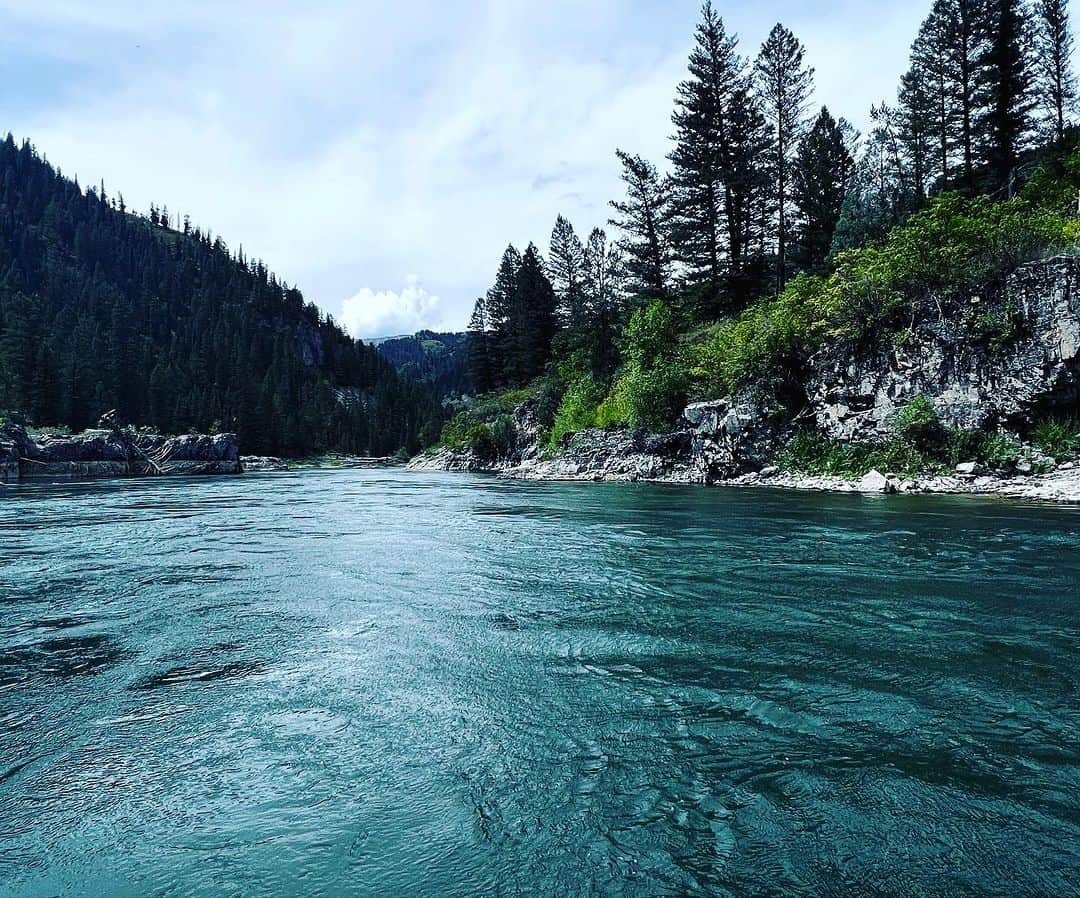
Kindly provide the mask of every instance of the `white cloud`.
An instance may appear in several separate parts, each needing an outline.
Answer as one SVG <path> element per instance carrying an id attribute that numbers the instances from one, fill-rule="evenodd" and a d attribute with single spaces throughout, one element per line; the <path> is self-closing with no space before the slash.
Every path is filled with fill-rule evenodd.
<path id="1" fill-rule="evenodd" d="M 338 321 L 354 338 L 373 338 L 412 333 L 424 329 L 445 329 L 439 298 L 431 294 L 421 285 L 416 275 L 408 275 L 403 289 L 399 292 L 388 290 L 376 290 L 366 287 L 344 300 Z"/>

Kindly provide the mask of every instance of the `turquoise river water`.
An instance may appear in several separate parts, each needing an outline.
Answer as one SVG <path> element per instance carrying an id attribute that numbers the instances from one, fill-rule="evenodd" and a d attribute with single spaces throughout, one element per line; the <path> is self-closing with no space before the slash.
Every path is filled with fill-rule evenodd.
<path id="1" fill-rule="evenodd" d="M 0 494 L 0 897 L 37 896 L 816 896 L 1077 896 L 1080 879 L 1080 510 L 956 498 L 847 496 L 639 485 L 530 484 L 395 470 L 338 470 L 205 479 L 139 480 L 13 487 Z"/>

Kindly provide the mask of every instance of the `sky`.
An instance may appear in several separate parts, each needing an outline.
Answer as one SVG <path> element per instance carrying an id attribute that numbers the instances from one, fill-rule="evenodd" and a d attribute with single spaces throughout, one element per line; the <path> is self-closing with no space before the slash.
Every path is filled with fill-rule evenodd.
<path id="1" fill-rule="evenodd" d="M 668 151 L 674 90 L 682 78 L 701 4 L 696 0 L 593 0 L 412 2 L 188 0 L 0 0 L 0 132 L 30 139 L 51 162 L 84 185 L 103 183 L 135 210 L 164 205 L 259 259 L 360 338 L 465 327 L 474 299 L 488 289 L 506 244 L 546 246 L 555 217 L 564 213 L 582 236 L 609 219 L 608 201 L 621 195 L 616 147 L 662 162 Z M 835 0 L 827 5 L 801 0 L 719 0 L 715 5 L 745 55 L 754 55 L 773 24 L 781 20 L 803 41 L 816 75 L 815 100 L 865 129 L 871 104 L 894 96 L 912 39 L 931 1 Z"/>

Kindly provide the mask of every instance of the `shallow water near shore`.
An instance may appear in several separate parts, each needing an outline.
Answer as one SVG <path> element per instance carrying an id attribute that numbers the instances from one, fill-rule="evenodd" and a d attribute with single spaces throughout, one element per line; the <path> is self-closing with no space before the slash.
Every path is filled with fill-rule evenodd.
<path id="1" fill-rule="evenodd" d="M 1080 509 L 951 497 L 887 497 L 629 484 L 530 483 L 393 469 L 344 469 L 204 479 L 160 479 L 10 487 L 0 494 L 0 896 L 681 895 L 1080 895 Z"/>

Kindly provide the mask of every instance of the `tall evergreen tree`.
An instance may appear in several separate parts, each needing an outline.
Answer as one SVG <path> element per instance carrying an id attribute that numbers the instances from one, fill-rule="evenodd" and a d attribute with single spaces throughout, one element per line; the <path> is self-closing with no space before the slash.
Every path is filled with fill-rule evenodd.
<path id="1" fill-rule="evenodd" d="M 793 158 L 806 125 L 806 113 L 813 86 L 813 69 L 804 64 L 805 49 L 792 32 L 781 24 L 776 24 L 763 45 L 756 62 L 757 86 L 771 134 L 771 168 L 773 176 L 773 198 L 776 210 L 776 289 L 782 291 L 787 275 L 791 209 L 790 184 Z"/>
<path id="2" fill-rule="evenodd" d="M 670 249 L 669 234 L 672 211 L 670 186 L 659 177 L 654 166 L 640 157 L 619 150 L 616 154 L 623 166 L 622 177 L 627 193 L 625 200 L 610 202 L 617 216 L 608 222 L 621 232 L 619 246 L 624 256 L 628 291 L 640 304 L 654 299 L 666 299 L 670 296 L 672 254 Z"/>
<path id="3" fill-rule="evenodd" d="M 797 250 L 794 255 L 801 268 L 820 270 L 829 254 L 834 232 L 839 221 L 853 161 L 846 142 L 843 128 L 823 106 L 813 125 L 801 141 L 792 172 L 792 188 L 797 234 Z"/>
<path id="4" fill-rule="evenodd" d="M 502 256 L 493 286 L 487 292 L 485 302 L 486 327 L 489 333 L 488 349 L 493 385 L 504 386 L 515 376 L 511 359 L 515 351 L 516 336 L 514 321 L 515 308 L 514 304 L 518 275 L 522 262 L 521 255 L 513 245 L 508 245 Z"/>
<path id="5" fill-rule="evenodd" d="M 1066 129 L 1076 105 L 1077 91 L 1076 81 L 1071 62 L 1074 42 L 1069 20 L 1067 0 L 1035 0 L 1035 55 L 1038 101 L 1049 131 L 1058 142 L 1064 139 Z"/>
<path id="6" fill-rule="evenodd" d="M 929 141 L 933 146 L 933 165 L 928 166 L 927 180 L 936 182 L 940 190 L 949 187 L 957 118 L 955 84 L 957 80 L 953 44 L 954 22 L 952 0 L 935 0 L 930 14 L 922 24 L 912 48 L 911 66 L 903 90 L 908 94 L 900 100 L 906 117 L 913 120 L 909 125 L 909 131 L 914 131 L 914 122 L 920 121 L 924 110 L 928 118 Z"/>
<path id="7" fill-rule="evenodd" d="M 741 266 L 743 246 L 725 227 L 735 219 L 731 173 L 732 138 L 730 116 L 734 98 L 746 82 L 746 63 L 737 53 L 737 38 L 727 35 L 722 19 L 714 11 L 710 0 L 705 1 L 695 35 L 695 45 L 689 58 L 689 77 L 678 86 L 673 120 L 676 145 L 670 156 L 673 167 L 672 185 L 676 213 L 673 220 L 673 243 L 685 270 L 689 285 L 700 293 L 699 309 L 707 316 L 715 316 L 722 310 L 721 293 L 727 268 Z"/>
<path id="8" fill-rule="evenodd" d="M 466 361 L 469 379 L 474 393 L 481 394 L 490 391 L 495 386 L 490 349 L 490 336 L 487 325 L 485 297 L 480 297 L 476 301 L 467 329 L 466 344 Z"/>
<path id="9" fill-rule="evenodd" d="M 618 362 L 616 338 L 623 324 L 622 291 L 622 262 L 617 246 L 609 242 L 603 229 L 594 228 L 588 238 L 585 253 L 585 289 L 589 312 L 586 331 L 588 336 L 586 345 L 593 374 L 602 382 L 613 374 Z"/>
<path id="10" fill-rule="evenodd" d="M 933 92 L 932 81 L 926 72 L 914 64 L 902 78 L 898 101 L 897 117 L 901 143 L 915 193 L 920 200 L 926 196 L 930 171 L 932 167 L 935 115 L 938 109 Z"/>
<path id="11" fill-rule="evenodd" d="M 517 274 L 512 306 L 512 325 L 514 338 L 510 355 L 507 362 L 512 384 L 524 384 L 540 375 L 550 357 L 552 342 L 558 327 L 557 314 L 557 299 L 551 283 L 546 274 L 544 263 L 536 246 L 530 243 L 522 257 Z"/>
<path id="12" fill-rule="evenodd" d="M 549 245 L 548 272 L 559 303 L 559 318 L 563 325 L 575 331 L 581 330 L 585 316 L 585 296 L 584 292 L 585 270 L 585 249 L 569 221 L 559 214 L 552 232 Z"/>
<path id="13" fill-rule="evenodd" d="M 883 103 L 871 110 L 872 128 L 852 173 L 832 243 L 833 252 L 861 247 L 881 240 L 892 227 L 902 222 L 918 203 L 904 162 L 902 145 L 894 111 Z"/>
<path id="14" fill-rule="evenodd" d="M 1033 105 L 1029 59 L 1029 22 L 1026 8 L 1021 0 L 985 0 L 984 21 L 985 37 L 979 59 L 978 83 L 981 105 L 976 124 L 993 187 L 1000 188 L 1009 185 L 1021 152 L 1026 148 L 1031 134 L 1031 112 Z"/>
<path id="15" fill-rule="evenodd" d="M 985 0 L 945 0 L 943 7 L 951 68 L 951 103 L 957 112 L 959 128 L 959 145 L 962 163 L 961 185 L 970 190 L 974 185 L 974 172 L 977 159 L 977 129 L 979 114 L 979 69 L 983 58 L 986 30 L 986 13 Z"/>

